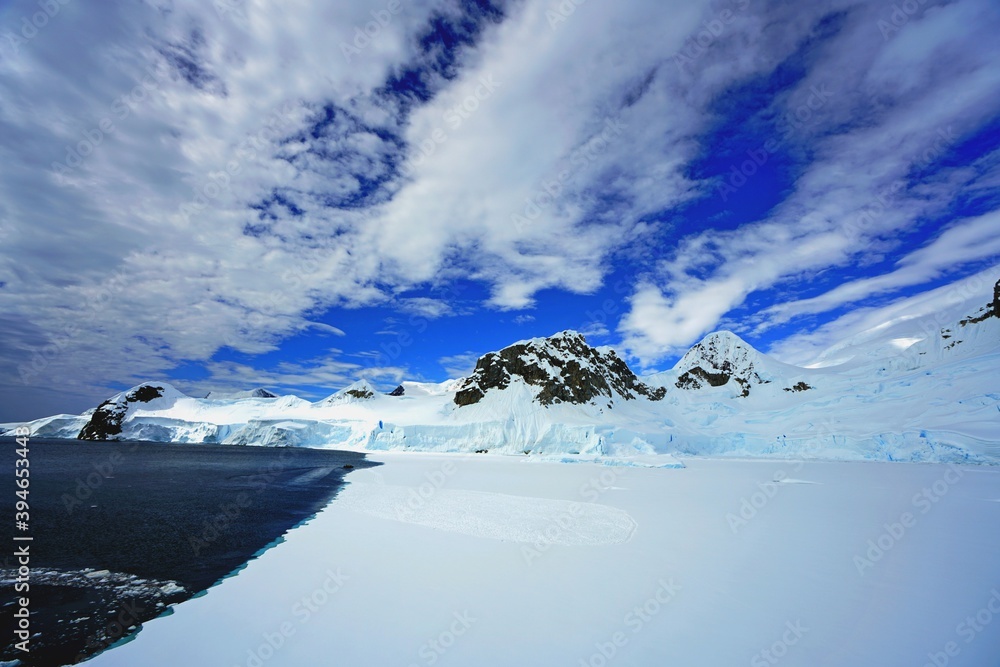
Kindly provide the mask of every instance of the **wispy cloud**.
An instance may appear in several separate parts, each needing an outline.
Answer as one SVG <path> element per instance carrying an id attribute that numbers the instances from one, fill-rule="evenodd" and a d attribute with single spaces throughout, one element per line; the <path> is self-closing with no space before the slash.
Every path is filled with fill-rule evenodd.
<path id="1" fill-rule="evenodd" d="M 816 6 L 813 12 L 797 6 L 794 18 L 775 8 L 760 16 L 765 25 L 785 25 L 782 40 L 767 40 L 748 23 L 747 40 L 757 40 L 767 57 L 756 60 L 757 76 L 769 77 L 788 54 L 784 42 L 813 43 L 808 58 L 798 49 L 793 66 L 801 71 L 797 84 L 772 96 L 763 113 L 784 113 L 813 87 L 831 79 L 838 81 L 837 92 L 824 104 L 805 135 L 795 137 L 795 144 L 804 157 L 792 191 L 762 219 L 728 231 L 711 230 L 684 237 L 650 280 L 639 284 L 620 329 L 631 352 L 647 362 L 675 353 L 715 327 L 727 313 L 744 304 L 748 296 L 776 289 L 808 289 L 810 276 L 878 259 L 872 255 L 897 248 L 910 236 L 934 220 L 947 219 L 954 206 L 982 188 L 983 172 L 941 159 L 983 130 L 1000 114 L 1000 102 L 995 96 L 1000 74 L 990 63 L 999 53 L 987 34 L 997 26 L 997 16 L 982 3 L 961 2 L 931 7 L 887 43 L 876 28 L 879 7 L 872 5 L 845 6 L 843 14 L 833 19 L 830 5 Z M 841 305 L 853 289 L 871 294 L 921 283 L 945 266 L 927 257 L 962 237 L 957 228 L 953 236 L 903 262 L 899 270 L 883 278 L 857 281 L 830 296 L 797 304 L 807 311 L 809 303 L 823 310 Z M 953 261 L 975 262 L 996 254 L 992 242 L 949 255 Z M 840 26 L 820 41 L 821 26 L 838 21 Z M 705 56 L 699 65 L 708 69 L 725 51 Z M 798 307 L 794 305 L 770 310 L 777 320 Z M 942 130 L 955 139 L 955 145 L 942 145 Z M 734 85 L 747 75 L 730 68 Z M 969 234 L 968 244 L 976 245 L 971 236 L 982 237 L 984 226 Z"/>
<path id="2" fill-rule="evenodd" d="M 465 377 L 471 374 L 475 367 L 478 360 L 481 355 L 474 352 L 464 352 L 464 353 L 443 357 L 438 360 L 438 364 L 443 368 L 448 378 L 453 379 Z"/>

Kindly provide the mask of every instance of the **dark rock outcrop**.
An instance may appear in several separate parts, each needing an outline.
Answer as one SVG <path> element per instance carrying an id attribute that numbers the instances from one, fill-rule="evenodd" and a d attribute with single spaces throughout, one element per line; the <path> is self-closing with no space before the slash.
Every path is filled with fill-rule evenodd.
<path id="1" fill-rule="evenodd" d="M 536 399 L 543 407 L 562 402 L 576 404 L 587 403 L 599 398 L 632 400 L 642 396 L 651 400 L 660 400 L 665 396 L 666 389 L 650 387 L 639 380 L 623 360 L 613 351 L 601 352 L 589 345 L 583 335 L 569 331 L 544 339 L 515 344 L 499 351 L 489 353 L 480 358 L 472 375 L 465 380 L 453 400 L 460 407 L 480 402 L 490 389 L 506 389 L 515 377 L 530 385 L 540 387 Z"/>
<path id="2" fill-rule="evenodd" d="M 813 389 L 813 387 L 803 381 L 801 381 L 791 387 L 782 388 L 785 392 L 801 392 Z"/>
<path id="3" fill-rule="evenodd" d="M 403 385 L 399 385 L 387 395 L 395 397 L 403 396 L 405 393 L 405 389 Z"/>
<path id="4" fill-rule="evenodd" d="M 93 413 L 90 420 L 79 433 L 78 439 L 104 441 L 121 433 L 122 429 L 122 424 L 130 403 L 145 403 L 163 396 L 163 387 L 145 384 L 135 388 L 117 400 L 108 400 L 101 404 Z"/>
<path id="5" fill-rule="evenodd" d="M 259 388 L 252 391 L 252 397 L 261 398 L 276 398 L 279 396 L 263 388 Z"/>
<path id="6" fill-rule="evenodd" d="M 960 321 L 962 327 L 983 322 L 991 318 L 1000 318 L 1000 281 L 998 281 L 994 288 L 994 298 L 992 302 L 983 308 L 981 312 L 977 315 Z"/>
<path id="7" fill-rule="evenodd" d="M 346 391 L 345 390 L 344 395 L 363 400 L 373 398 L 375 393 L 367 389 L 350 389 Z"/>

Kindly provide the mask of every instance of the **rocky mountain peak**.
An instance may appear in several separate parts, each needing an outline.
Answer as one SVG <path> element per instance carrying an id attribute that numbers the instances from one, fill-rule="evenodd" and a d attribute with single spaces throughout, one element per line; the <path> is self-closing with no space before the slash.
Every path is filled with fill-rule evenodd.
<path id="1" fill-rule="evenodd" d="M 461 383 L 453 401 L 460 406 L 478 403 L 491 390 L 504 390 L 516 379 L 539 389 L 535 400 L 544 406 L 560 403 L 583 404 L 600 398 L 632 400 L 642 396 L 651 400 L 661 400 L 666 392 L 661 388 L 652 388 L 641 382 L 622 359 L 612 350 L 599 350 L 589 345 L 583 335 L 574 331 L 563 331 L 547 338 L 538 338 L 517 343 L 499 351 L 489 353 L 480 358 L 473 373 Z"/>
<path id="2" fill-rule="evenodd" d="M 377 391 L 373 385 L 366 379 L 361 379 L 338 391 L 321 402 L 324 403 L 334 403 L 347 402 L 372 399 L 376 396 Z"/>
<path id="3" fill-rule="evenodd" d="M 725 385 L 732 381 L 741 386 L 741 396 L 749 396 L 752 385 L 767 384 L 773 380 L 762 370 L 762 356 L 759 352 L 733 332 L 721 331 L 710 334 L 688 351 L 675 368 L 679 373 L 675 384 L 678 388 L 690 390 L 701 389 L 708 386 L 717 387 Z"/>
<path id="4" fill-rule="evenodd" d="M 108 440 L 121 433 L 122 429 L 122 423 L 130 409 L 135 404 L 149 403 L 157 399 L 167 398 L 172 399 L 185 396 L 169 384 L 163 383 L 143 383 L 125 392 L 120 393 L 102 403 L 90 416 L 90 420 L 79 433 L 78 439 L 85 440 Z"/>

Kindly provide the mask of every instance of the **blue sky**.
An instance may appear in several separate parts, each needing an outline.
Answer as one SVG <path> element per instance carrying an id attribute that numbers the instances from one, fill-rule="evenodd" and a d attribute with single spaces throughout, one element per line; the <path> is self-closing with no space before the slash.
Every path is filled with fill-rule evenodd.
<path id="1" fill-rule="evenodd" d="M 389 390 L 401 379 L 442 380 L 469 372 L 478 355 L 521 339 L 572 328 L 620 351 L 637 370 L 662 370 L 705 334 L 724 327 L 789 363 L 806 363 L 830 345 L 889 319 L 929 310 L 972 283 L 985 289 L 1000 276 L 1000 10 L 992 0 L 873 2 L 475 1 L 217 2 L 102 3 L 99 11 L 74 3 L 4 2 L 0 16 L 0 421 L 84 410 L 119 389 L 150 379 L 170 381 L 192 394 L 260 386 L 318 398 L 362 376 Z"/>

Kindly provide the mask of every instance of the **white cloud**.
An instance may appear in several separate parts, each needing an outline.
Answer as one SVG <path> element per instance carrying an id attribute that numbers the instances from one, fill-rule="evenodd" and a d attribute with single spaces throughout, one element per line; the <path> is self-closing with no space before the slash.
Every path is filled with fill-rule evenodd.
<path id="1" fill-rule="evenodd" d="M 355 363 L 345 362 L 338 350 L 327 355 L 294 363 L 282 362 L 271 368 L 263 368 L 235 362 L 212 362 L 207 365 L 211 377 L 195 382 L 178 382 L 179 386 L 193 395 L 200 395 L 211 390 L 244 390 L 260 386 L 264 386 L 280 392 L 293 392 L 305 398 L 314 399 L 325 396 L 361 378 L 392 383 L 398 383 L 407 374 L 404 367 L 366 367 Z"/>
<path id="2" fill-rule="evenodd" d="M 730 309 L 742 305 L 751 293 L 773 289 L 797 289 L 803 279 L 831 268 L 867 262 L 874 253 L 894 248 L 914 226 L 947 213 L 952 201 L 983 186 L 965 167 L 945 167 L 928 177 L 920 171 L 951 147 L 941 136 L 955 141 L 984 127 L 1000 110 L 995 91 L 1000 84 L 1000 71 L 992 65 L 1000 50 L 988 34 L 998 26 L 984 3 L 968 0 L 930 9 L 887 43 L 874 29 L 881 6 L 856 6 L 838 35 L 817 49 L 806 76 L 795 89 L 773 101 L 776 112 L 787 113 L 803 107 L 813 89 L 831 88 L 804 130 L 794 129 L 797 145 L 808 139 L 812 159 L 796 182 L 794 191 L 764 219 L 731 232 L 707 231 L 684 237 L 673 254 L 662 262 L 655 280 L 639 286 L 620 328 L 629 351 L 646 363 L 668 356 L 716 327 Z M 776 44 L 762 42 L 755 66 L 758 75 L 767 75 L 781 59 L 785 43 L 803 40 L 815 28 L 811 22 L 833 5 L 818 6 L 812 15 L 804 5 L 795 5 L 796 19 L 782 23 L 776 14 L 768 24 L 782 26 L 783 36 Z M 705 55 L 708 64 L 720 54 Z M 886 285 L 903 277 L 887 278 Z"/>
<path id="3" fill-rule="evenodd" d="M 0 224 L 5 252 L 0 257 L 0 384 L 20 388 L 24 365 L 32 367 L 28 384 L 92 394 L 108 383 L 159 378 L 186 361 L 207 362 L 223 346 L 251 355 L 273 351 L 288 337 L 309 330 L 340 336 L 350 327 L 316 324 L 316 313 L 333 306 L 383 305 L 433 318 L 458 312 L 454 298 L 398 298 L 411 288 L 469 278 L 487 284 L 491 309 L 530 308 L 541 289 L 587 294 L 599 289 L 619 255 L 637 259 L 638 287 L 621 329 L 629 349 L 650 360 L 700 336 L 754 291 L 850 261 L 930 212 L 958 190 L 977 193 L 996 186 L 991 165 L 967 165 L 924 182 L 866 225 L 844 225 L 927 154 L 941 128 L 971 132 L 996 108 L 997 52 L 985 3 L 965 0 L 932 10 L 885 44 L 874 25 L 881 8 L 837 0 L 819 5 L 782 5 L 739 12 L 710 50 L 682 71 L 672 57 L 718 8 L 705 2 L 584 3 L 554 31 L 546 18 L 547 0 L 513 3 L 503 24 L 486 29 L 478 46 L 463 53 L 450 80 L 434 77 L 437 96 L 404 118 L 392 97 L 378 93 L 389 74 L 423 58 L 417 38 L 432 11 L 455 11 L 456 2 L 407 3 L 370 44 L 345 59 L 344 48 L 384 0 L 317 3 L 238 3 L 245 11 L 219 14 L 211 2 L 102 3 L 99 13 L 70 2 L 40 35 L 0 59 L 0 136 L 13 139 L 0 143 Z M 766 220 L 734 232 L 687 234 L 649 276 L 661 230 L 642 218 L 711 192 L 714 182 L 694 180 L 687 167 L 700 153 L 699 137 L 715 123 L 711 104 L 729 85 L 768 73 L 799 46 L 825 11 L 853 8 L 842 35 L 822 48 L 800 88 L 776 99 L 775 110 L 795 109 L 813 86 L 836 80 L 838 92 L 807 130 L 816 140 L 816 160 L 797 182 L 795 194 Z M 289 369 L 213 364 L 214 381 L 244 384 L 347 381 L 358 369 L 335 354 Z M 427 153 L 403 179 L 390 166 L 404 146 Z M 21 0 L 5 9 L 11 17 L 38 10 L 35 2 Z M 331 120 L 316 137 L 301 132 L 328 112 Z M 846 122 L 871 121 L 848 132 Z M 74 162 L 54 175 L 52 164 Z"/>
<path id="4" fill-rule="evenodd" d="M 687 191 L 670 148 L 685 139 L 669 131 L 672 115 L 690 113 L 684 106 L 664 104 L 670 92 L 656 79 L 639 102 L 621 113 L 613 102 L 635 85 L 635 74 L 668 57 L 698 13 L 650 2 L 614 8 L 591 3 L 554 33 L 545 20 L 543 3 L 525 3 L 460 63 L 459 76 L 400 128 L 398 111 L 372 93 L 393 69 L 417 57 L 416 33 L 431 11 L 453 4 L 407 5 L 371 45 L 347 62 L 340 46 L 383 5 L 374 1 L 322 5 L 246 4 L 244 12 L 218 14 L 210 3 L 107 5 L 99 16 L 70 6 L 16 58 L 0 62 L 3 135 L 21 138 L 3 147 L 1 174 L 6 253 L 0 263 L 4 312 L 31 319 L 38 337 L 11 340 L 11 353 L 30 358 L 72 324 L 72 332 L 32 375 L 33 384 L 126 382 L 165 372 L 184 360 L 207 360 L 223 344 L 250 355 L 271 351 L 286 337 L 316 325 L 305 316 L 329 306 L 386 303 L 393 292 L 461 270 L 493 286 L 493 306 L 523 308 L 545 287 L 587 293 L 600 287 L 608 250 L 629 240 L 636 216 L 608 213 L 604 224 L 578 225 L 597 205 L 590 186 L 616 172 L 624 193 L 643 208 L 655 208 Z M 386 184 L 393 200 L 367 209 L 328 208 L 323 199 L 361 193 L 357 172 L 376 177 L 391 146 L 352 120 L 384 126 L 419 147 L 440 125 L 448 139 L 407 181 Z M 566 168 L 561 193 L 530 226 L 512 226 L 510 218 Z M 273 218 L 247 209 L 278 190 L 293 193 L 301 215 L 281 206 Z M 324 137 L 290 140 L 331 102 L 338 110 Z M 449 312 L 447 302 L 401 300 L 398 305 L 437 317 Z M 109 272 L 126 276 L 110 298 L 95 301 Z M 458 125 L 448 112 L 463 104 L 480 106 Z M 348 152 L 343 160 L 318 159 L 309 149 Z M 625 128 L 609 132 L 605 119 L 615 119 Z M 594 36 L 590 25 L 614 26 Z M 608 54 L 617 54 L 611 67 L 601 66 Z M 636 150 L 653 145 L 668 152 Z"/>
<path id="5" fill-rule="evenodd" d="M 468 351 L 463 353 L 443 357 L 438 360 L 439 365 L 444 369 L 448 378 L 454 379 L 466 377 L 472 373 L 481 354 Z"/>
<path id="6" fill-rule="evenodd" d="M 767 325 L 779 324 L 799 315 L 828 312 L 838 307 L 878 295 L 889 293 L 907 287 L 918 286 L 951 273 L 967 265 L 1000 258 L 1000 210 L 976 218 L 958 221 L 947 228 L 933 241 L 899 260 L 895 270 L 873 277 L 847 282 L 817 297 L 778 304 L 771 307 L 763 314 Z"/>
<path id="7" fill-rule="evenodd" d="M 435 319 L 454 314 L 452 307 L 448 302 L 444 300 L 425 297 L 411 297 L 399 299 L 397 302 L 401 310 L 405 312 L 417 315 L 431 319 Z"/>
<path id="8" fill-rule="evenodd" d="M 246 206 L 301 177 L 285 161 L 276 158 L 282 138 L 298 130 L 326 99 L 349 105 L 351 98 L 380 84 L 391 67 L 413 56 L 412 29 L 424 22 L 429 8 L 408 7 L 361 56 L 348 64 L 337 45 L 370 17 L 366 3 L 334 3 L 323 7 L 257 3 L 244 5 L 247 16 L 217 15 L 212 3 L 172 3 L 164 6 L 103 4 L 99 13 L 68 4 L 37 37 L 0 61 L 0 95 L 9 102 L 0 113 L 3 136 L 19 138 L 3 144 L 0 174 L 6 251 L 0 259 L 0 298 L 7 316 L 32 322 L 31 336 L 2 335 L 9 356 L 4 375 L 14 384 L 67 386 L 93 392 L 92 385 L 140 380 L 161 375 L 183 360 L 207 360 L 222 344 L 250 354 L 272 350 L 285 337 L 308 328 L 342 336 L 339 328 L 310 321 L 306 315 L 327 304 L 369 304 L 386 298 L 373 283 L 379 272 L 379 257 L 359 250 L 358 216 L 326 213 L 298 221 L 283 220 L 282 239 L 246 237 L 242 230 L 253 214 Z M 209 195 L 187 220 L 179 211 L 199 195 Z M 199 89 L 194 71 L 209 72 L 219 80 Z M 38 9 L 25 1 L 8 8 L 12 16 Z M 316 231 L 343 226 L 339 237 Z"/>

